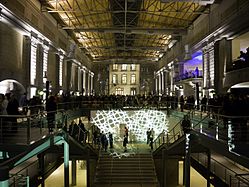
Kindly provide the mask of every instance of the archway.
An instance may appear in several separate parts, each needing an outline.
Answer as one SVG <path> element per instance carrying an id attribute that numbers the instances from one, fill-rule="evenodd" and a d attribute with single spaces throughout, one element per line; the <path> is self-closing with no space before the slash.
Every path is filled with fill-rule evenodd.
<path id="1" fill-rule="evenodd" d="M 231 93 L 238 94 L 244 94 L 248 95 L 249 93 L 249 82 L 241 82 L 243 83 L 239 83 L 232 86 L 229 90 Z"/>
<path id="2" fill-rule="evenodd" d="M 7 79 L 0 82 L 0 93 L 6 94 L 7 93 L 12 92 L 17 98 L 18 99 L 22 94 L 26 92 L 26 91 L 23 85 L 17 81 L 15 80 L 9 79 Z"/>

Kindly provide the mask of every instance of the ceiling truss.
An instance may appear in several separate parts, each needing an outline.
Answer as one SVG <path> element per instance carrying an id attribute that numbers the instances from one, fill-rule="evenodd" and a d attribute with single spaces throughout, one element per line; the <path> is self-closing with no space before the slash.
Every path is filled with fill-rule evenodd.
<path id="1" fill-rule="evenodd" d="M 61 29 L 72 32 L 76 41 L 82 49 L 93 61 L 98 62 L 110 60 L 111 61 L 135 60 L 142 61 L 157 61 L 162 55 L 166 53 L 169 46 L 176 42 L 181 36 L 186 34 L 189 27 L 198 16 L 202 14 L 209 14 L 209 6 L 204 6 L 198 3 L 186 0 L 182 1 L 172 0 L 164 2 L 160 0 L 40 0 L 42 7 L 42 11 L 51 13 L 57 19 Z"/>

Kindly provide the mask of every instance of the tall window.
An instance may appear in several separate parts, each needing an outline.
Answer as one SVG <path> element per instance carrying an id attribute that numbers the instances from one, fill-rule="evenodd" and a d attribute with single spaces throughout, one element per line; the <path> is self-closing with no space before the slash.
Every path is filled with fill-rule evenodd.
<path id="1" fill-rule="evenodd" d="M 136 88 L 131 88 L 131 95 L 136 95 Z"/>
<path id="2" fill-rule="evenodd" d="M 30 69 L 30 84 L 33 85 L 35 84 L 36 74 L 36 68 L 37 58 L 36 60 L 37 56 L 37 39 L 36 39 L 32 37 L 31 40 L 31 60 L 30 64 L 31 62 L 30 66 L 31 64 Z"/>
<path id="3" fill-rule="evenodd" d="M 47 77 L 47 73 L 48 61 L 48 53 L 49 47 L 47 46 L 43 46 L 43 78 L 44 76 L 43 82 L 45 85 L 46 81 L 45 77 Z"/>
<path id="4" fill-rule="evenodd" d="M 117 84 L 118 80 L 117 82 L 117 74 L 113 74 L 112 77 L 112 82 L 113 84 Z"/>
<path id="5" fill-rule="evenodd" d="M 58 56 L 60 57 L 59 60 L 60 58 L 59 63 L 59 86 L 62 86 L 63 72 L 63 62 L 64 56 L 62 55 Z"/>
<path id="6" fill-rule="evenodd" d="M 121 66 L 121 70 L 124 71 L 128 70 L 127 69 L 127 64 L 122 64 Z"/>
<path id="7" fill-rule="evenodd" d="M 131 71 L 135 71 L 136 69 L 136 65 L 135 64 L 131 64 L 130 69 Z"/>
<path id="8" fill-rule="evenodd" d="M 117 95 L 124 95 L 124 89 L 122 88 L 116 88 L 115 93 Z"/>
<path id="9" fill-rule="evenodd" d="M 131 76 L 131 84 L 136 84 L 136 76 L 137 75 L 133 74 Z"/>
<path id="10" fill-rule="evenodd" d="M 113 64 L 112 69 L 115 71 L 119 70 L 118 69 L 118 64 Z"/>
<path id="11" fill-rule="evenodd" d="M 122 74 L 122 81 L 121 79 L 122 83 L 123 84 L 127 84 L 127 75 L 126 74 Z"/>

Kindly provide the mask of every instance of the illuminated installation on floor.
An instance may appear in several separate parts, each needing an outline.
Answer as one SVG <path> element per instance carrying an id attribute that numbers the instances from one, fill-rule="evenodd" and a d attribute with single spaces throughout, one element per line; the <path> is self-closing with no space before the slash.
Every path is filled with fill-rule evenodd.
<path id="1" fill-rule="evenodd" d="M 118 132 L 123 129 L 119 129 L 125 126 L 128 127 L 130 136 L 130 135 L 134 135 L 136 141 L 145 141 L 147 137 L 146 136 L 146 132 L 149 128 L 153 128 L 154 132 L 154 138 L 156 138 L 160 133 L 164 131 L 167 132 L 168 122 L 165 112 L 154 110 L 139 110 L 133 111 L 111 110 L 101 110 L 103 111 L 98 110 L 96 113 L 96 116 L 92 118 L 92 122 L 101 129 L 105 133 L 111 132 L 115 138 L 115 136 L 123 137 L 122 136 L 124 135 Z"/>

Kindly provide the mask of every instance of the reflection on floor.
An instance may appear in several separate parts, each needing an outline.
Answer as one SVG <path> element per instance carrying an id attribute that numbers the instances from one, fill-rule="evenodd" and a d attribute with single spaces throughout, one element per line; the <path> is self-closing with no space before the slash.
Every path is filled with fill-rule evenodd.
<path id="1" fill-rule="evenodd" d="M 190 186 L 193 187 L 202 187 L 207 186 L 207 182 L 205 178 L 200 175 L 195 169 L 191 167 L 190 174 Z M 179 187 L 182 187 L 183 185 L 183 163 L 181 160 L 179 163 Z M 213 185 L 210 186 L 213 187 Z"/>
<path id="2" fill-rule="evenodd" d="M 64 164 L 63 164 L 56 170 L 46 179 L 45 184 L 46 187 L 64 187 Z M 76 174 L 77 174 L 76 178 L 77 182 L 76 183 L 77 185 L 73 187 L 86 187 L 86 162 L 84 161 L 77 161 L 77 169 Z M 69 163 L 69 176 L 70 186 L 72 186 L 71 183 L 72 179 L 71 178 L 71 160 Z M 40 185 L 39 187 L 41 187 Z"/>

